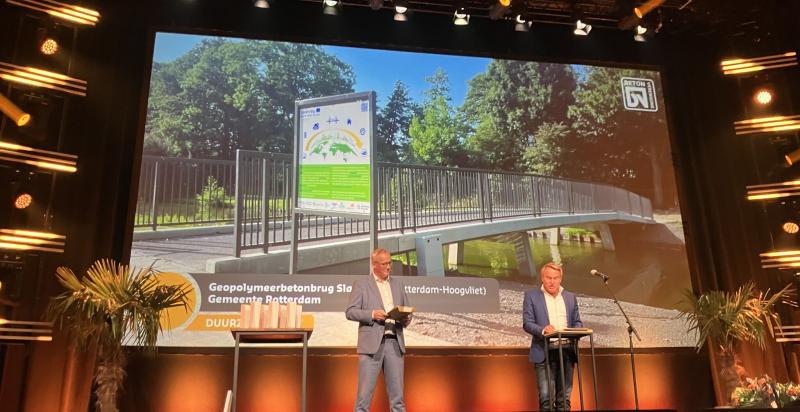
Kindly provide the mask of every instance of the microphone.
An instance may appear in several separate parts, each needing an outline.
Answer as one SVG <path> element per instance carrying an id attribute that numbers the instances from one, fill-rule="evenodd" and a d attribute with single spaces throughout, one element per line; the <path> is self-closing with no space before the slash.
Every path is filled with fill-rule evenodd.
<path id="1" fill-rule="evenodd" d="M 607 275 L 595 269 L 591 269 L 593 270 L 590 270 L 590 274 L 594 276 L 600 277 L 604 282 L 607 282 L 608 281 L 610 277 Z"/>

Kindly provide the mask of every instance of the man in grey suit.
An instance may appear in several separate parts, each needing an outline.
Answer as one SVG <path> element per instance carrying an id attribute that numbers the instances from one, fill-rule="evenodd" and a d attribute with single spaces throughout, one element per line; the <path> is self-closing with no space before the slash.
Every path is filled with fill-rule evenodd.
<path id="1" fill-rule="evenodd" d="M 543 266 L 541 270 L 542 288 L 531 289 L 525 293 L 523 305 L 523 329 L 533 336 L 529 354 L 529 361 L 535 365 L 539 394 L 540 410 L 550 410 L 554 400 L 556 410 L 570 410 L 570 395 L 573 383 L 573 375 L 574 365 L 577 360 L 577 354 L 573 344 L 569 342 L 551 342 L 548 348 L 548 356 L 550 367 L 550 381 L 547 380 L 544 346 L 544 336 L 565 328 L 578 328 L 583 327 L 575 294 L 565 290 L 561 286 L 563 275 L 561 266 L 551 262 Z M 563 345 L 562 349 L 564 356 L 564 388 L 562 388 L 561 369 L 559 362 L 559 345 Z M 556 389 L 555 394 L 550 393 L 553 385 Z"/>
<path id="2" fill-rule="evenodd" d="M 397 306 L 410 306 L 407 296 L 401 282 L 390 275 L 392 262 L 390 253 L 386 249 L 378 248 L 371 255 L 372 274 L 356 281 L 349 297 L 348 306 L 345 312 L 347 320 L 359 321 L 357 350 L 359 357 L 359 368 L 357 398 L 354 410 L 358 412 L 368 412 L 379 373 L 382 369 L 392 412 L 405 412 L 405 406 L 403 394 L 404 356 L 405 350 L 403 329 L 411 323 L 410 315 L 397 322 L 388 317 L 387 312 Z"/>

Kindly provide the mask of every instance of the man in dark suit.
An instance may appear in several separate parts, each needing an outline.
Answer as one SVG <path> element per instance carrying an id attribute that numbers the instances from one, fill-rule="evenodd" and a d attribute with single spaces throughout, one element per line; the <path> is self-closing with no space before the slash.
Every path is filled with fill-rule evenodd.
<path id="1" fill-rule="evenodd" d="M 529 361 L 535 365 L 539 394 L 540 410 L 551 410 L 551 400 L 554 400 L 555 410 L 570 410 L 570 396 L 573 380 L 574 365 L 577 360 L 577 354 L 573 344 L 566 342 L 551 342 L 548 348 L 551 382 L 547 381 L 544 346 L 544 336 L 565 328 L 574 328 L 583 327 L 579 313 L 576 295 L 563 289 L 561 285 L 563 274 L 561 266 L 551 262 L 543 266 L 540 273 L 542 284 L 541 288 L 533 289 L 526 292 L 523 304 L 523 329 L 533 336 L 529 354 Z M 559 345 L 563 345 L 565 387 L 562 389 L 561 369 L 559 362 Z M 551 399 L 551 384 L 556 388 L 555 399 Z M 567 402 L 561 402 L 565 397 Z"/>
<path id="2" fill-rule="evenodd" d="M 405 349 L 403 330 L 411 321 L 410 315 L 396 322 L 388 316 L 387 312 L 397 306 L 410 306 L 401 281 L 390 276 L 392 262 L 390 253 L 384 249 L 379 248 L 371 253 L 372 274 L 355 282 L 349 298 L 348 306 L 345 312 L 347 319 L 359 322 L 357 350 L 359 357 L 359 369 L 357 399 L 354 411 L 359 412 L 368 412 L 379 373 L 383 369 L 391 412 L 406 412 L 403 394 L 404 355 Z"/>

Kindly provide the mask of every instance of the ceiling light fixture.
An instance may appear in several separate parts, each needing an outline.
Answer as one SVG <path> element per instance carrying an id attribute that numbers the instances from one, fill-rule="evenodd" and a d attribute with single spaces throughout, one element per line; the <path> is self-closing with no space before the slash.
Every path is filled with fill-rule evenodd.
<path id="1" fill-rule="evenodd" d="M 520 14 L 518 14 L 515 19 L 515 31 L 522 32 L 528 32 L 531 26 L 532 26 L 532 22 L 527 20 Z"/>
<path id="2" fill-rule="evenodd" d="M 584 22 L 580 19 L 577 19 L 575 24 L 575 28 L 573 32 L 575 35 L 582 36 L 586 36 L 590 33 L 592 29 L 591 25 Z"/>
<path id="3" fill-rule="evenodd" d="M 646 40 L 645 34 L 649 31 L 648 30 L 647 28 L 641 25 L 637 25 L 635 29 L 634 30 L 634 40 L 638 42 L 645 42 Z"/>
<path id="4" fill-rule="evenodd" d="M 469 24 L 470 16 L 464 7 L 459 7 L 454 13 L 454 17 L 453 21 L 454 25 L 460 26 L 464 26 Z"/>
<path id="5" fill-rule="evenodd" d="M 0 92 L 0 111 L 7 116 L 19 127 L 23 127 L 30 123 L 31 115 L 25 112 L 7 98 Z"/>
<path id="6" fill-rule="evenodd" d="M 763 88 L 765 89 L 758 89 L 754 95 L 754 101 L 762 106 L 767 105 L 771 103 L 773 99 L 773 94 L 770 89 Z"/>

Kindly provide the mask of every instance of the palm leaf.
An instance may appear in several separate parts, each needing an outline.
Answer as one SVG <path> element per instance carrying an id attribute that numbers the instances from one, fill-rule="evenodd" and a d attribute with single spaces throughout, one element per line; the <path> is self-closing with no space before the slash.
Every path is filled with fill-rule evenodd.
<path id="1" fill-rule="evenodd" d="M 726 350 L 732 350 L 736 342 L 747 342 L 755 344 L 761 348 L 765 348 L 765 333 L 773 334 L 773 324 L 779 324 L 779 316 L 773 309 L 781 300 L 794 293 L 792 286 L 788 285 L 780 291 L 770 295 L 769 291 L 757 294 L 753 283 L 749 282 L 733 292 L 711 291 L 696 297 L 691 291 L 685 292 L 684 302 L 688 304 L 689 309 L 680 315 L 690 326 L 689 330 L 697 332 L 698 339 L 696 345 L 698 352 L 708 340 Z"/>

